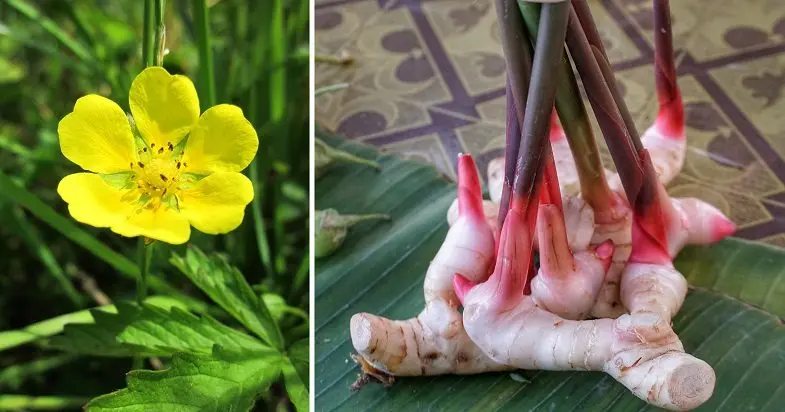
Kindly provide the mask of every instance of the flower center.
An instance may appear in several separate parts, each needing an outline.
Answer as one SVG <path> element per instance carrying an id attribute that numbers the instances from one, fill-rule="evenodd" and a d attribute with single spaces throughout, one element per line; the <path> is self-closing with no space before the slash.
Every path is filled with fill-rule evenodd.
<path id="1" fill-rule="evenodd" d="M 132 191 L 137 198 L 140 206 L 138 213 L 144 208 L 156 210 L 163 204 L 176 209 L 178 208 L 178 202 L 177 195 L 181 188 L 180 184 L 185 180 L 181 175 L 188 164 L 181 161 L 182 152 L 175 152 L 175 148 L 170 142 L 163 147 L 157 147 L 153 144 L 138 151 L 137 162 L 131 166 L 135 173 L 134 181 L 136 185 L 136 190 Z"/>

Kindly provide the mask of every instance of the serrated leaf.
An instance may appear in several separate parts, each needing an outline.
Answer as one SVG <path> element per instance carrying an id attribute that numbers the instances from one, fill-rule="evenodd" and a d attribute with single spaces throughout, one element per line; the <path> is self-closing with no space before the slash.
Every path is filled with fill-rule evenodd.
<path id="1" fill-rule="evenodd" d="M 288 362 L 284 363 L 282 368 L 286 389 L 290 399 L 296 407 L 298 411 L 309 411 L 309 394 L 308 390 L 309 384 L 309 343 L 308 339 L 303 339 L 293 344 L 287 352 L 287 356 Z"/>
<path id="2" fill-rule="evenodd" d="M 128 388 L 96 398 L 85 407 L 88 412 L 112 411 L 117 412 L 218 412 L 247 411 L 253 406 L 257 396 L 280 376 L 282 360 L 281 355 L 272 349 L 240 354 L 229 354 L 216 347 L 212 355 L 174 354 L 171 369 L 163 371 L 133 371 L 127 374 Z"/>
<path id="3" fill-rule="evenodd" d="M 51 345 L 67 352 L 104 356 L 130 356 L 134 355 L 155 356 L 170 356 L 176 352 L 184 352 L 194 354 L 210 354 L 214 345 L 218 344 L 227 352 L 263 351 L 268 347 L 258 339 L 224 325 L 212 318 L 205 316 L 199 317 L 178 308 L 167 310 L 148 305 L 141 308 L 135 304 L 121 301 L 117 306 L 117 314 L 96 310 L 92 311 L 94 323 L 67 325 L 63 334 L 52 339 Z"/>
<path id="4" fill-rule="evenodd" d="M 347 164 L 338 166 L 320 181 L 316 195 L 316 208 L 340 207 L 348 213 L 384 212 L 393 216 L 392 224 L 355 232 L 337 253 L 319 264 L 316 279 L 315 340 L 316 344 L 315 399 L 320 410 L 407 410 L 411 409 L 466 410 L 466 405 L 477 405 L 469 410 L 574 410 L 633 411 L 656 410 L 636 397 L 610 377 L 601 373 L 527 371 L 518 373 L 526 379 L 513 379 L 509 373 L 495 373 L 467 376 L 443 376 L 400 379 L 389 389 L 373 384 L 354 394 L 348 389 L 358 374 L 357 366 L 347 358 L 353 350 L 349 334 L 349 319 L 354 313 L 367 311 L 394 319 L 406 319 L 416 315 L 423 306 L 422 283 L 425 271 L 447 233 L 446 212 L 455 197 L 454 185 L 447 183 L 433 168 L 389 156 L 381 156 L 371 148 L 332 138 L 331 143 L 363 157 L 380 160 L 384 169 L 379 175 Z M 673 324 L 687 351 L 708 362 L 715 369 L 717 381 L 713 397 L 699 409 L 703 411 L 784 410 L 785 406 L 780 395 L 785 389 L 785 381 L 777 378 L 785 368 L 785 329 L 777 316 L 785 313 L 785 254 L 784 250 L 731 238 L 711 247 L 690 247 L 681 253 L 675 263 L 692 284 L 714 290 L 692 289 Z M 766 313 L 736 299 L 765 307 Z"/>
<path id="5" fill-rule="evenodd" d="M 222 255 L 207 256 L 197 248 L 189 247 L 185 256 L 174 255 L 170 261 L 209 297 L 251 331 L 275 348 L 283 349 L 283 338 L 280 330 L 273 317 L 261 298 L 256 295 L 240 271 L 229 264 Z"/>

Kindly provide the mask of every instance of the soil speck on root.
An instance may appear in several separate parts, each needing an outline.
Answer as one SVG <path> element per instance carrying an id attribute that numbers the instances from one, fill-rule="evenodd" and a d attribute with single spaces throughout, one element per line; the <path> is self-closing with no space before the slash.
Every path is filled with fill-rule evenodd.
<path id="1" fill-rule="evenodd" d="M 360 355 L 351 354 L 351 359 L 361 367 L 361 371 L 356 381 L 349 387 L 352 392 L 357 392 L 373 380 L 374 380 L 380 383 L 386 388 L 390 388 L 395 381 L 395 377 L 387 374 L 386 373 L 375 368 Z"/>

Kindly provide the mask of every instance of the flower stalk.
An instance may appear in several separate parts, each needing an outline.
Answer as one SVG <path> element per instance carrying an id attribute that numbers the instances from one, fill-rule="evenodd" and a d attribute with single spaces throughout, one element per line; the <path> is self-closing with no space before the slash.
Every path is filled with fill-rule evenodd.
<path id="1" fill-rule="evenodd" d="M 522 135 L 516 167 L 516 174 L 513 185 L 513 203 L 525 200 L 529 203 L 520 211 L 525 217 L 529 208 L 537 200 L 534 196 L 537 187 L 545 157 L 549 148 L 548 134 L 550 127 L 550 117 L 555 101 L 557 78 L 553 74 L 559 67 L 563 55 L 565 34 L 569 12 L 569 3 L 547 3 L 542 6 L 531 76 L 531 85 L 537 86 L 529 88 L 527 102 L 522 123 Z"/>
<path id="2" fill-rule="evenodd" d="M 571 66 L 569 57 L 566 52 L 555 74 L 557 85 L 555 103 L 557 112 L 574 159 L 583 198 L 594 208 L 607 207 L 608 201 L 612 197 L 604 172 L 599 153 L 587 111 L 581 97 L 576 78 Z M 540 5 L 536 3 L 522 2 L 518 4 L 531 40 L 536 42 L 539 23 L 539 13 Z"/>
<path id="3" fill-rule="evenodd" d="M 502 196 L 498 218 L 498 227 L 502 226 L 508 210 L 515 176 L 519 149 L 523 138 L 521 134 L 521 123 L 524 116 L 532 68 L 532 52 L 522 19 L 518 12 L 515 0 L 496 0 L 496 8 L 501 34 L 502 44 L 507 66 L 507 129 L 505 159 L 505 172 Z"/>

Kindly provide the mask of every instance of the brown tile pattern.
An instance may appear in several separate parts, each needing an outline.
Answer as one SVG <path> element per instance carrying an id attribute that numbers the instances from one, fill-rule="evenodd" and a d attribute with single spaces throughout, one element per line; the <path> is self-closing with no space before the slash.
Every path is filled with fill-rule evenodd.
<path id="1" fill-rule="evenodd" d="M 324 54 L 345 50 L 357 60 L 349 68 L 317 64 L 316 87 L 343 82 L 351 84 L 347 89 L 319 97 L 316 102 L 317 120 L 330 129 L 413 159 L 432 163 L 453 178 L 456 155 L 465 151 L 476 155 L 482 171 L 490 159 L 501 154 L 504 143 L 504 64 L 492 0 L 316 0 L 316 50 Z M 785 6 L 781 0 L 697 0 L 671 2 L 681 87 L 686 104 L 689 146 L 684 171 L 668 189 L 674 195 L 700 197 L 723 209 L 740 225 L 739 236 L 785 246 L 785 21 Z M 628 104 L 641 130 L 650 124 L 656 111 L 652 66 L 651 0 L 589 0 Z"/>

